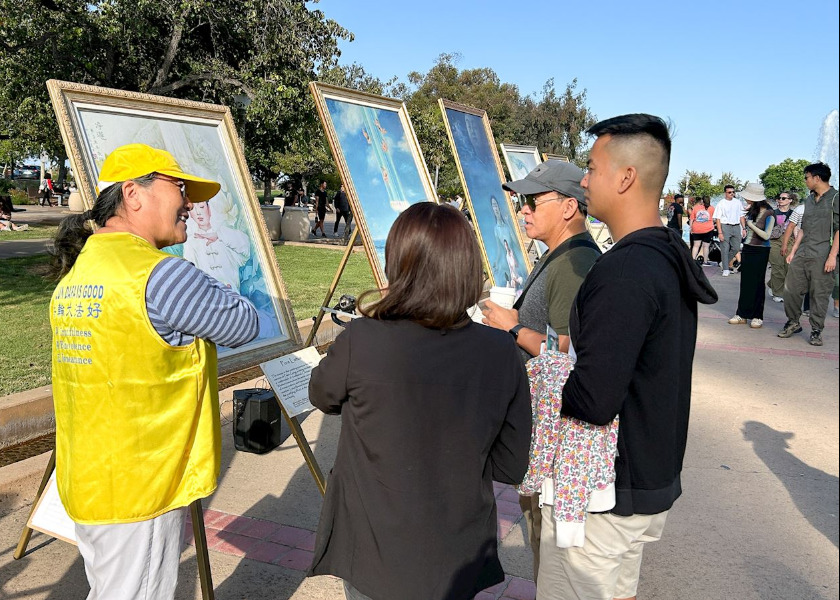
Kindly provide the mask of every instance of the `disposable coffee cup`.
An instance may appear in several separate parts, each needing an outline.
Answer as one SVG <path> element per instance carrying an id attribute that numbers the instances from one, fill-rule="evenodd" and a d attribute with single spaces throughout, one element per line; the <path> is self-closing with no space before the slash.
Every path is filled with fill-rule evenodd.
<path id="1" fill-rule="evenodd" d="M 490 289 L 490 300 L 502 307 L 509 309 L 513 307 L 516 297 L 516 290 L 513 288 L 495 286 Z"/>

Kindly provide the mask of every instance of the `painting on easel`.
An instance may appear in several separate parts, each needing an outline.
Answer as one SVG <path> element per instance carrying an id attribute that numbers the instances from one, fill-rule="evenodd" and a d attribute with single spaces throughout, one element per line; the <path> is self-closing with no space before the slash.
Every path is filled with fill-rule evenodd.
<path id="1" fill-rule="evenodd" d="M 500 147 L 507 166 L 511 181 L 514 181 L 522 179 L 542 162 L 540 155 L 536 146 L 527 146 L 501 143 Z"/>
<path id="2" fill-rule="evenodd" d="M 334 157 L 337 163 L 378 287 L 385 287 L 385 244 L 387 236 L 397 216 L 412 204 L 425 201 L 437 202 L 437 197 L 404 103 L 396 100 L 312 81 L 310 87 Z"/>
<path id="3" fill-rule="evenodd" d="M 508 193 L 502 187 L 504 176 L 495 146 L 486 112 L 441 99 L 440 105 L 471 215 L 482 250 L 490 281 L 493 286 L 522 289 L 531 267 Z"/>
<path id="4" fill-rule="evenodd" d="M 109 153 L 123 144 L 139 142 L 171 152 L 186 171 L 221 182 L 221 191 L 208 203 L 197 203 L 189 216 L 187 242 L 165 248 L 166 252 L 185 257 L 202 270 L 249 299 L 258 311 L 260 327 L 256 340 L 239 348 L 218 348 L 219 374 L 224 375 L 250 367 L 301 347 L 300 334 L 251 181 L 250 176 L 229 107 L 60 81 L 50 80 L 47 85 L 62 135 L 85 208 L 91 208 L 97 196 L 96 184 L 101 166 Z M 214 238 L 201 237 L 204 225 L 214 231 Z"/>

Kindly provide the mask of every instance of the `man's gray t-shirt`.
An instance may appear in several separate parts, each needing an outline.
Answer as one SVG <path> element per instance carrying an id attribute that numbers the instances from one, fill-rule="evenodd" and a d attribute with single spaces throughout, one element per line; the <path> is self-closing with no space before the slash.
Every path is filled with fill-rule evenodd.
<path id="1" fill-rule="evenodd" d="M 569 336 L 569 316 L 573 301 L 583 280 L 601 253 L 593 248 L 586 246 L 578 246 L 564 252 L 546 266 L 539 262 L 534 267 L 525 285 L 533 279 L 519 309 L 519 323 L 543 335 L 546 333 L 546 326 L 550 325 L 560 335 Z M 577 240 L 594 242 L 589 232 L 583 232 L 564 241 L 557 249 L 567 246 L 573 241 Z M 520 346 L 520 352 L 525 362 L 533 357 Z M 544 261 L 551 253 L 547 253 L 543 257 Z"/>

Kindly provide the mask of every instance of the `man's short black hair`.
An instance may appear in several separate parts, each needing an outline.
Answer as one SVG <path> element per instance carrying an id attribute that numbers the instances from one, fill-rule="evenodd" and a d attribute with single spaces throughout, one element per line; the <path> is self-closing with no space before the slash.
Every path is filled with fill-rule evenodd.
<path id="1" fill-rule="evenodd" d="M 823 182 L 828 183 L 831 176 L 831 170 L 829 166 L 822 162 L 818 162 L 807 166 L 803 169 L 803 173 L 812 175 L 812 177 L 819 177 Z"/>
<path id="2" fill-rule="evenodd" d="M 637 113 L 610 118 L 595 124 L 586 131 L 591 135 L 597 136 L 610 135 L 615 137 L 645 134 L 654 138 L 665 149 L 668 161 L 670 160 L 671 146 L 671 139 L 668 125 L 663 119 L 649 114 Z"/>
<path id="3" fill-rule="evenodd" d="M 587 133 L 598 137 L 609 135 L 614 140 L 624 145 L 635 144 L 637 168 L 642 168 L 646 174 L 641 180 L 643 186 L 651 191 L 655 191 L 658 199 L 668 176 L 672 143 L 668 124 L 662 118 L 647 114 L 637 113 L 610 118 L 597 123 L 588 129 Z"/>
<path id="4" fill-rule="evenodd" d="M 684 195 L 680 193 L 678 193 L 674 195 L 674 201 L 676 201 L 679 199 L 683 199 L 684 197 Z"/>
<path id="5" fill-rule="evenodd" d="M 730 189 L 735 190 L 735 188 L 733 185 L 729 184 L 728 184 L 724 186 L 724 192 L 725 192 Z"/>

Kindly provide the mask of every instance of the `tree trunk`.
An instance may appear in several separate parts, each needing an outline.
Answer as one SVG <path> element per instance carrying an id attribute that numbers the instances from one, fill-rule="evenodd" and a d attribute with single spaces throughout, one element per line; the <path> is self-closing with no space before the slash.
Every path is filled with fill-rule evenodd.
<path id="1" fill-rule="evenodd" d="M 264 185 L 263 196 L 263 204 L 272 204 L 273 199 L 271 194 L 272 188 L 272 177 L 269 175 L 265 175 L 263 181 Z"/>
<path id="2" fill-rule="evenodd" d="M 58 180 L 58 186 L 63 188 L 67 173 L 67 168 L 65 163 L 66 157 L 64 160 L 60 160 L 59 165 Z"/>

